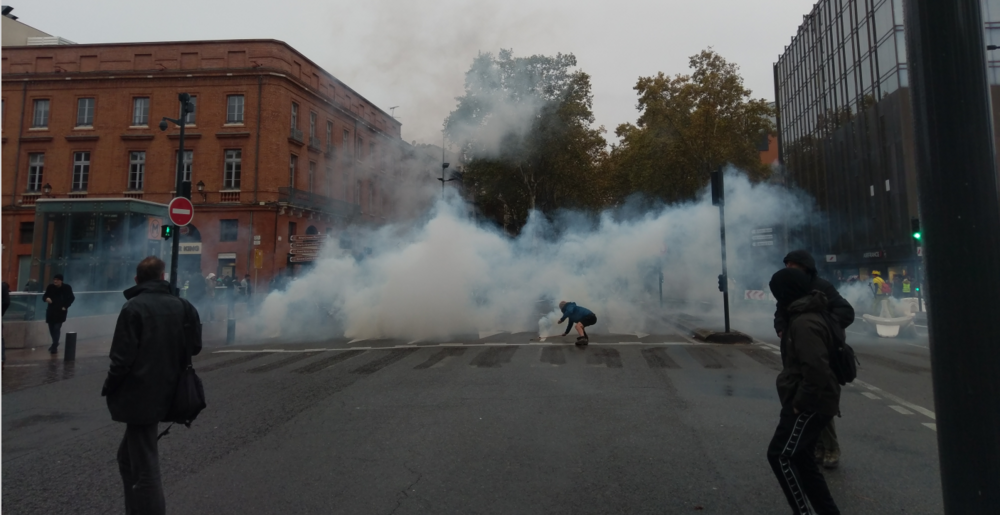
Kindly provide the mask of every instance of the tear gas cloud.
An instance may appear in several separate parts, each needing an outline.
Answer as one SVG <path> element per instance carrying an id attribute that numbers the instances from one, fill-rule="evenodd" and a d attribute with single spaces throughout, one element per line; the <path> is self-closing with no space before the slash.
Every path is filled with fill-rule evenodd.
<path id="1" fill-rule="evenodd" d="M 334 242 L 327 245 L 322 256 L 308 272 L 291 283 L 286 290 L 267 295 L 258 318 L 261 336 L 303 340 L 336 338 L 363 339 L 391 338 L 409 341 L 499 332 L 559 332 L 565 328 L 555 326 L 558 300 L 574 301 L 595 311 L 599 320 L 592 332 L 629 334 L 656 332 L 663 315 L 658 299 L 658 274 L 664 271 L 663 297 L 693 303 L 721 304 L 716 278 L 721 269 L 718 208 L 712 206 L 707 188 L 696 201 L 642 210 L 627 206 L 597 214 L 562 212 L 548 218 L 534 212 L 519 236 L 512 238 L 474 219 L 464 201 L 454 192 L 433 204 L 418 221 L 352 231 L 352 251 Z M 739 289 L 765 289 L 770 274 L 782 266 L 780 259 L 754 263 L 749 232 L 755 227 L 785 223 L 791 229 L 813 223 L 813 203 L 802 193 L 772 184 L 751 184 L 740 172 L 730 169 L 726 175 L 726 204 L 729 270 Z M 371 253 L 358 260 L 356 248 L 370 247 Z"/>

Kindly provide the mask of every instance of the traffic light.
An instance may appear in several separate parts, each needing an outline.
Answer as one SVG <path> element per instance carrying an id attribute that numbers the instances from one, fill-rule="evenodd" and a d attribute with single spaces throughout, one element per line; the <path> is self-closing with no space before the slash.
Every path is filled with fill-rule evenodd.
<path id="1" fill-rule="evenodd" d="M 172 235 L 172 226 L 168 225 L 162 225 L 161 228 L 161 238 L 165 240 L 169 239 Z"/>
<path id="2" fill-rule="evenodd" d="M 718 287 L 720 292 L 725 292 L 726 290 L 726 279 L 724 275 L 720 274 L 718 277 Z"/>
<path id="3" fill-rule="evenodd" d="M 921 236 L 920 222 L 919 218 L 911 218 L 911 233 L 913 238 L 920 241 L 922 234 Z"/>

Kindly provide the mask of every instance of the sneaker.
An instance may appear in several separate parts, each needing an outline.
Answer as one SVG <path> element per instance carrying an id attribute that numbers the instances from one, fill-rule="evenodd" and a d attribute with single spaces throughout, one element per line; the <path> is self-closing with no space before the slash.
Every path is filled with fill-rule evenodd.
<path id="1" fill-rule="evenodd" d="M 824 468 L 829 469 L 834 469 L 838 467 L 839 461 L 839 453 L 830 452 L 826 452 L 823 456 L 822 464 Z"/>

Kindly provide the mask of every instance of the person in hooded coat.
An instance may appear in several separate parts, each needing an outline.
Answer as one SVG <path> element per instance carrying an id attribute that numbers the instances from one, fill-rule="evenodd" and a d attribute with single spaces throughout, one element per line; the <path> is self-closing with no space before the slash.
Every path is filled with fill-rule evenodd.
<path id="1" fill-rule="evenodd" d="M 52 342 L 49 351 L 53 356 L 57 354 L 61 332 L 61 328 L 67 317 L 68 309 L 76 299 L 71 286 L 64 282 L 63 274 L 56 274 L 53 278 L 53 283 L 47 286 L 43 296 L 44 301 L 48 304 L 46 311 L 46 322 L 49 328 Z"/>
<path id="2" fill-rule="evenodd" d="M 813 258 L 810 253 L 804 250 L 795 250 L 785 256 L 784 261 L 786 268 L 797 268 L 804 271 L 811 279 L 810 289 L 822 292 L 827 297 L 828 310 L 838 324 L 844 329 L 851 325 L 855 319 L 855 312 L 851 304 L 841 296 L 835 287 L 829 282 L 817 276 L 817 269 Z M 830 424 L 823 430 L 815 450 L 815 460 L 826 468 L 832 469 L 838 467 L 841 454 L 834 421 L 832 418 Z M 778 301 L 774 318 L 774 327 L 780 339 L 787 325 L 787 306 Z"/>
<path id="3" fill-rule="evenodd" d="M 197 310 L 187 301 L 172 294 L 169 282 L 164 280 L 165 263 L 151 255 L 138 264 L 135 280 L 137 285 L 123 292 L 127 301 L 122 308 L 116 325 L 110 352 L 111 365 L 101 393 L 105 397 L 112 420 L 126 424 L 126 430 L 117 453 L 117 460 L 123 483 L 126 514 L 160 515 L 166 512 L 160 472 L 157 441 L 158 423 L 168 416 L 181 374 L 187 365 L 186 345 L 192 355 L 197 355 L 202 349 L 201 325 Z"/>
<path id="4" fill-rule="evenodd" d="M 839 510 L 831 496 L 824 478 L 813 458 L 815 446 L 821 432 L 839 411 L 840 385 L 829 363 L 829 349 L 836 336 L 834 331 L 840 329 L 827 322 L 827 298 L 821 291 L 811 289 L 812 279 L 805 271 L 794 268 L 785 268 L 774 274 L 770 282 L 770 289 L 776 300 L 786 306 L 787 322 L 781 341 L 781 355 L 783 367 L 776 380 L 776 386 L 781 405 L 778 425 L 767 450 L 767 458 L 794 514 L 839 515 Z"/>
<path id="5" fill-rule="evenodd" d="M 596 315 L 588 309 L 571 302 L 561 301 L 559 307 L 564 316 L 556 323 L 561 323 L 565 320 L 569 320 L 566 330 L 562 336 L 566 336 L 574 326 L 579 334 L 577 341 L 577 346 L 586 346 L 589 342 L 589 337 L 585 331 L 585 327 L 593 325 L 597 322 Z"/>

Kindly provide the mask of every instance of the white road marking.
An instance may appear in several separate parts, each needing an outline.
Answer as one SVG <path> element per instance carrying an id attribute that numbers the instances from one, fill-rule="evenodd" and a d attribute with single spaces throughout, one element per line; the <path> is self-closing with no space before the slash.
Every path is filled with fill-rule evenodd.
<path id="1" fill-rule="evenodd" d="M 502 333 L 504 331 L 479 331 L 478 335 L 480 339 L 488 338 L 488 337 Z"/>
<path id="2" fill-rule="evenodd" d="M 913 413 L 905 408 L 895 405 L 890 405 L 889 407 L 899 413 L 903 415 L 912 415 Z"/>
<path id="3" fill-rule="evenodd" d="M 881 398 L 874 394 L 870 392 L 861 392 L 862 395 L 870 399 L 875 400 L 880 400 Z"/>
<path id="4" fill-rule="evenodd" d="M 475 348 L 505 346 L 553 346 L 571 347 L 576 343 L 548 342 L 535 342 L 519 343 L 493 342 L 478 344 L 471 344 L 450 342 L 427 345 L 414 346 L 409 344 L 378 347 L 339 347 L 312 349 L 228 349 L 212 351 L 212 354 L 247 353 L 292 353 L 315 352 L 329 352 L 359 350 L 384 350 L 445 347 L 462 347 Z M 656 346 L 686 346 L 691 344 L 684 342 L 653 342 L 649 343 L 637 342 L 592 342 L 589 346 L 633 346 L 637 345 Z M 732 347 L 727 344 L 715 344 L 695 343 L 700 346 L 707 345 L 723 347 Z"/>
<path id="5" fill-rule="evenodd" d="M 936 420 L 935 412 L 909 402 L 901 398 L 884 391 L 877 387 L 857 379 L 854 382 L 866 388 L 875 392 L 879 392 L 882 396 L 891 401 L 895 402 L 927 417 Z"/>
<path id="6" fill-rule="evenodd" d="M 922 423 L 923 426 L 927 427 L 932 430 L 936 432 L 937 431 L 936 427 L 936 423 Z"/>
<path id="7" fill-rule="evenodd" d="M 4 368 L 17 367 L 29 367 L 40 366 L 37 364 L 12 364 L 10 365 L 4 365 Z"/>
<path id="8" fill-rule="evenodd" d="M 650 335 L 647 333 L 638 332 L 636 333 L 632 333 L 640 339 Z"/>
<path id="9" fill-rule="evenodd" d="M 920 348 L 927 349 L 930 347 L 922 345 L 921 345 L 905 342 L 904 342 L 905 344 L 916 347 Z"/>
<path id="10" fill-rule="evenodd" d="M 771 352 L 775 354 L 780 356 L 781 354 L 780 350 L 771 350 Z"/>

